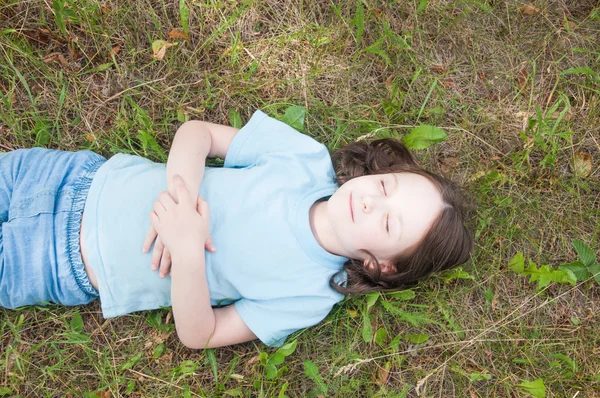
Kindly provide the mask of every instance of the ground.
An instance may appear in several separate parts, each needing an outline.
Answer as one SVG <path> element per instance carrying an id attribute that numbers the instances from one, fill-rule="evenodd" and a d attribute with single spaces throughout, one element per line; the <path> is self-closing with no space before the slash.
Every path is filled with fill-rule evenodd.
<path id="1" fill-rule="evenodd" d="M 35 146 L 67 150 L 91 149 L 107 157 L 121 151 L 165 162 L 176 127 L 191 118 L 233 125 L 247 120 L 256 108 L 280 118 L 290 106 L 304 107 L 304 131 L 333 149 L 363 137 L 402 137 L 421 124 L 443 128 L 449 138 L 415 154 L 425 167 L 461 183 L 470 202 L 470 222 L 476 238 L 475 254 L 462 270 L 431 277 L 406 293 L 355 298 L 344 302 L 321 324 L 291 336 L 296 351 L 284 357 L 257 342 L 204 352 L 185 349 L 177 340 L 168 309 L 104 320 L 97 302 L 81 308 L 41 307 L 16 311 L 0 310 L 0 395 L 45 396 L 181 396 L 500 397 L 600 397 L 600 285 L 588 275 L 571 284 L 553 282 L 542 288 L 508 264 L 521 251 L 526 268 L 530 261 L 553 270 L 579 259 L 572 242 L 579 240 L 594 250 L 600 247 L 600 6 L 593 0 L 535 0 L 530 3 L 510 0 L 302 1 L 179 1 L 5 0 L 0 3 L 0 147 L 4 150 Z M 174 45 L 155 57 L 161 46 L 159 39 Z"/>

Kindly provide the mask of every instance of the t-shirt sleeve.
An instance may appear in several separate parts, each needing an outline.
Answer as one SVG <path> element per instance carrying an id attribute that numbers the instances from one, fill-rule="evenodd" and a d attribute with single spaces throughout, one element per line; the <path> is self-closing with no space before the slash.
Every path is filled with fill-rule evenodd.
<path id="1" fill-rule="evenodd" d="M 237 168 L 251 166 L 257 163 L 261 157 L 268 155 L 300 156 L 328 154 L 327 148 L 322 144 L 282 122 L 270 117 L 261 111 L 257 110 L 245 126 L 240 129 L 230 144 L 224 163 L 225 167 Z"/>
<path id="2" fill-rule="evenodd" d="M 289 335 L 300 329 L 315 325 L 324 319 L 337 301 L 327 297 L 289 297 L 269 300 L 251 300 L 243 298 L 235 303 L 236 310 L 241 318 L 257 337 L 265 344 L 269 346 L 280 347 Z"/>

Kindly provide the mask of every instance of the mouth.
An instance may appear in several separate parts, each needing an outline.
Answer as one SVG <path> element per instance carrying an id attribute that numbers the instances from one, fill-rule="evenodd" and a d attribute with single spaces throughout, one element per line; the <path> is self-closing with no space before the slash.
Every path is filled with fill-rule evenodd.
<path id="1" fill-rule="evenodd" d="M 350 212 L 353 223 L 354 222 L 354 218 L 353 205 L 352 194 L 351 192 L 349 199 Z"/>

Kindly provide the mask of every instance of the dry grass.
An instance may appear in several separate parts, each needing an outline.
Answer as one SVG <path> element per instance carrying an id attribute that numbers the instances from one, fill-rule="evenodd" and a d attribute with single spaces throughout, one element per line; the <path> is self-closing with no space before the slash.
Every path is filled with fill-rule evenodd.
<path id="1" fill-rule="evenodd" d="M 572 286 L 554 284 L 541 292 L 506 266 L 518 250 L 537 263 L 556 266 L 576 259 L 571 242 L 578 238 L 596 249 L 600 246 L 600 81 L 597 74 L 561 74 L 571 68 L 586 68 L 600 74 L 600 8 L 595 0 L 535 0 L 532 16 L 524 13 L 521 2 L 493 0 L 383 2 L 267 1 L 190 1 L 190 38 L 169 49 L 163 62 L 151 59 L 151 41 L 168 38 L 169 30 L 180 27 L 179 1 L 65 1 L 65 33 L 58 26 L 52 1 L 2 1 L 0 9 L 0 147 L 6 150 L 37 145 L 68 150 L 91 149 L 105 156 L 126 151 L 164 161 L 164 152 L 144 147 L 136 137 L 139 128 L 147 129 L 166 152 L 181 116 L 229 124 L 229 110 L 237 110 L 245 121 L 257 107 L 279 116 L 290 104 L 307 107 L 306 132 L 333 148 L 375 131 L 378 136 L 401 136 L 420 123 L 442 126 L 450 136 L 447 141 L 416 154 L 426 166 L 463 183 L 478 208 L 472 221 L 478 237 L 475 257 L 465 269 L 474 279 L 432 278 L 415 288 L 416 298 L 405 302 L 383 297 L 369 312 L 373 331 L 384 329 L 377 343 L 362 341 L 364 299 L 347 301 L 319 326 L 298 333 L 298 350 L 283 363 L 289 370 L 276 380 L 267 380 L 257 355 L 269 349 L 255 343 L 201 353 L 183 349 L 171 331 L 149 326 L 146 313 L 104 321 L 97 303 L 78 309 L 52 307 L 0 312 L 0 344 L 4 353 L 0 368 L 0 392 L 33 396 L 276 396 L 288 382 L 287 396 L 350 396 L 505 397 L 526 396 L 517 384 L 542 378 L 549 397 L 600 397 L 600 287 L 592 282 Z M 589 154 L 593 160 L 592 172 L 583 179 L 573 175 L 570 162 L 577 151 Z M 412 324 L 387 311 L 381 301 L 432 320 Z M 69 322 L 78 312 L 84 319 L 84 335 L 75 334 Z M 404 338 L 407 333 L 429 334 L 429 341 L 417 345 Z M 198 367 L 191 373 L 180 372 L 183 361 L 191 361 Z M 318 377 L 305 370 L 309 360 L 318 366 Z M 139 352 L 143 355 L 130 366 L 123 366 Z M 362 4 L 365 18 L 360 22 L 357 4 Z M 556 159 L 543 165 L 548 152 Z"/>

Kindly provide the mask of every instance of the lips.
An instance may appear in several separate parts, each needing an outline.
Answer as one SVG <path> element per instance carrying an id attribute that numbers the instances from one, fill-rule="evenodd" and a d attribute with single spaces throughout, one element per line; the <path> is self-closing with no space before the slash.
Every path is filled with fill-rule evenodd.
<path id="1" fill-rule="evenodd" d="M 349 198 L 350 212 L 353 223 L 354 221 L 353 204 L 352 195 L 352 193 L 351 193 Z"/>

